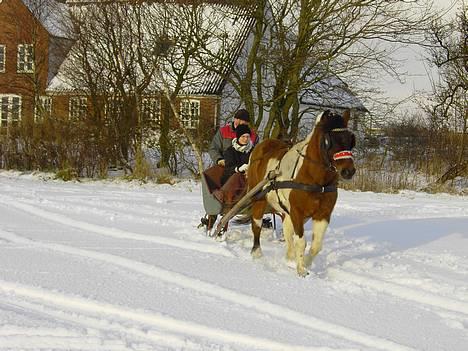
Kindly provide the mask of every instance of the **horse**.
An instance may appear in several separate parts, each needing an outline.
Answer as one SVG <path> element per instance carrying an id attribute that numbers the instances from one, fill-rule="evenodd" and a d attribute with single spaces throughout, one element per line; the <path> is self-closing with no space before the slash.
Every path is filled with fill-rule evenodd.
<path id="1" fill-rule="evenodd" d="M 352 178 L 355 172 L 352 150 L 355 145 L 355 136 L 348 128 L 350 110 L 345 111 L 342 116 L 326 110 L 317 117 L 313 130 L 304 140 L 290 147 L 286 142 L 275 139 L 266 139 L 255 147 L 250 158 L 247 176 L 249 189 L 253 188 L 273 170 L 280 174 L 252 201 L 252 217 L 251 226 L 253 234 L 253 246 L 251 252 L 253 258 L 262 257 L 260 241 L 263 213 L 268 212 L 279 213 L 283 221 L 283 232 L 287 247 L 286 259 L 291 261 L 295 259 L 297 274 L 303 277 L 309 273 L 305 266 L 311 265 L 313 258 L 321 251 L 323 238 L 330 221 L 331 214 L 337 201 L 337 184 L 340 176 L 347 180 Z M 310 217 L 313 221 L 313 228 L 311 248 L 307 258 L 304 254 L 307 243 L 304 237 L 304 224 Z"/>

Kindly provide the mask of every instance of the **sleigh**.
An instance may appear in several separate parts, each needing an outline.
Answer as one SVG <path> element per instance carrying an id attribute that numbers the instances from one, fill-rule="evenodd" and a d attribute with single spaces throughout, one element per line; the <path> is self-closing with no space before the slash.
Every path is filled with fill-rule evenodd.
<path id="1" fill-rule="evenodd" d="M 206 215 L 201 219 L 201 223 L 199 227 L 205 226 L 208 234 L 214 237 L 222 235 L 227 230 L 229 221 L 236 216 L 241 214 L 248 216 L 248 210 L 253 200 L 253 196 L 259 192 L 270 180 L 266 179 L 254 188 L 247 192 L 247 183 L 234 182 L 234 189 L 231 188 L 229 192 L 232 195 L 228 196 L 222 192 L 221 178 L 223 174 L 224 168 L 220 166 L 216 165 L 205 170 L 202 174 L 201 182 L 202 184 L 202 194 L 203 204 Z M 271 223 L 267 220 L 263 225 L 267 227 L 271 227 Z M 219 216 L 223 216 L 218 221 L 215 230 L 214 226 Z"/>

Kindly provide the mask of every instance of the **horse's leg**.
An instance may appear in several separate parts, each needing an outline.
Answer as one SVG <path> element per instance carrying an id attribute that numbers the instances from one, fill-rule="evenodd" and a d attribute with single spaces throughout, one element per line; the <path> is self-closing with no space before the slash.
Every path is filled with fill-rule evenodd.
<path id="1" fill-rule="evenodd" d="M 267 203 L 266 200 L 262 200 L 258 201 L 255 201 L 252 206 L 252 221 L 251 223 L 254 240 L 253 246 L 251 252 L 252 258 L 258 258 L 262 256 L 262 253 L 260 243 L 260 236 L 262 227 L 262 223 L 263 215 L 265 211 Z"/>
<path id="2" fill-rule="evenodd" d="M 298 275 L 304 277 L 309 274 L 305 267 L 304 260 L 304 254 L 306 246 L 306 241 L 304 237 L 304 219 L 300 214 L 295 211 L 291 211 L 290 218 L 294 233 L 294 250 L 296 262 L 296 267 Z"/>
<path id="3" fill-rule="evenodd" d="M 310 250 L 310 262 L 307 262 L 310 264 L 315 256 L 319 253 L 322 248 L 322 244 L 324 235 L 328 227 L 329 223 L 326 219 L 322 219 L 320 220 L 315 220 L 313 221 L 313 225 L 312 242 Z"/>
<path id="4" fill-rule="evenodd" d="M 286 254 L 286 260 L 291 261 L 295 260 L 295 252 L 293 239 L 294 229 L 291 218 L 289 215 L 285 215 L 283 221 L 283 235 L 285 239 L 287 249 Z"/>

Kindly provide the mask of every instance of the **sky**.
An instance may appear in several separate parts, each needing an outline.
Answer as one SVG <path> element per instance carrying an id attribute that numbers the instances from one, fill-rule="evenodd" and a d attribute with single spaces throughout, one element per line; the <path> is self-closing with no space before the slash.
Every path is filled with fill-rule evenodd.
<path id="1" fill-rule="evenodd" d="M 437 195 L 404 191 L 398 194 L 339 191 L 339 198 L 321 251 L 314 261 L 306 278 L 298 277 L 294 265 L 285 261 L 285 244 L 280 240 L 281 230 L 264 229 L 261 239 L 264 256 L 254 261 L 251 257 L 252 236 L 249 225 L 230 224 L 225 240 L 213 240 L 197 227 L 203 212 L 200 184 L 185 180 L 172 186 L 119 181 L 96 181 L 64 182 L 56 180 L 49 174 L 0 171 L 0 350 L 109 351 L 181 351 L 190 350 L 213 351 L 346 351 L 350 350 L 373 351 L 465 351 L 468 343 L 468 210 L 465 197 L 442 194 Z M 312 224 L 307 222 L 306 237 L 310 244 Z"/>
<path id="2" fill-rule="evenodd" d="M 401 70 L 409 74 L 405 77 L 403 84 L 394 79 L 389 77 L 382 77 L 382 83 L 384 94 L 395 102 L 400 101 L 405 99 L 413 94 L 420 96 L 422 92 L 432 92 L 430 75 L 433 79 L 437 79 L 437 72 L 433 71 L 425 61 L 425 57 L 426 53 L 421 48 L 415 47 L 409 47 L 398 51 L 398 57 L 404 60 Z M 463 0 L 434 0 L 434 7 L 443 11 L 451 9 L 447 15 L 452 17 Z M 413 103 L 407 102 L 401 106 L 401 111 L 414 108 Z"/>

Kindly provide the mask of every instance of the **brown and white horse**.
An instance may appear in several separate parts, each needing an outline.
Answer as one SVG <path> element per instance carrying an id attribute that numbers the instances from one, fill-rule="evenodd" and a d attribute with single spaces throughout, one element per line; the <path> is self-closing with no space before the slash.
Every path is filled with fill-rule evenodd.
<path id="1" fill-rule="evenodd" d="M 252 204 L 252 229 L 254 237 L 253 247 L 251 253 L 254 258 L 262 255 L 260 244 L 260 235 L 262 224 L 262 217 L 265 212 L 274 212 L 279 213 L 283 219 L 283 231 L 287 246 L 286 259 L 296 261 L 297 273 L 301 276 L 306 276 L 308 272 L 306 268 L 322 248 L 322 241 L 337 199 L 336 185 L 340 176 L 346 179 L 351 179 L 355 172 L 351 149 L 355 146 L 355 136 L 347 127 L 350 115 L 349 110 L 341 116 L 327 110 L 317 117 L 315 127 L 306 139 L 289 148 L 287 144 L 279 140 L 267 139 L 256 146 L 250 158 L 248 173 L 248 186 L 251 190 L 255 185 L 264 179 L 271 170 L 278 170 L 279 174 L 273 182 L 265 196 L 254 200 Z M 305 258 L 306 241 L 304 237 L 304 224 L 310 217 L 313 221 L 312 242 L 309 255 Z"/>

